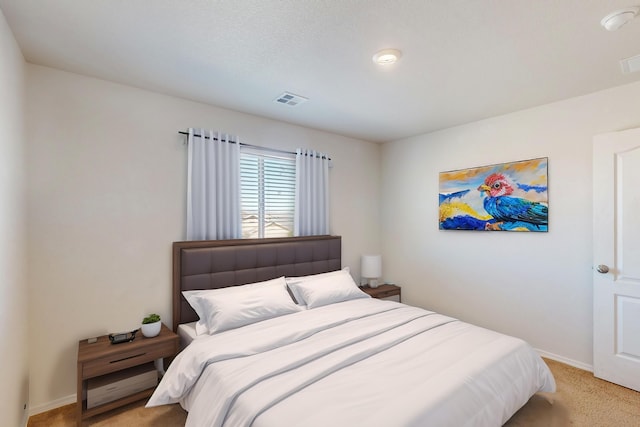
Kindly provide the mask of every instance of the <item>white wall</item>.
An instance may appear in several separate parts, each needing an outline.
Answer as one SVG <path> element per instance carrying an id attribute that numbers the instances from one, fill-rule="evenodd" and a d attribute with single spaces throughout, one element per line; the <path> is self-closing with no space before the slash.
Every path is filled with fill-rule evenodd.
<path id="1" fill-rule="evenodd" d="M 77 340 L 110 332 L 136 328 L 144 314 L 157 311 L 167 323 L 171 324 L 171 242 L 184 239 L 186 148 L 178 131 L 191 127 L 209 127 L 239 135 L 242 141 L 252 144 L 290 150 L 300 147 L 315 148 L 331 155 L 334 166 L 331 172 L 331 234 L 343 235 L 343 263 L 353 269 L 355 278 L 359 276 L 360 253 L 379 250 L 379 145 L 257 117 L 30 64 L 27 68 L 27 102 L 29 186 L 28 203 L 30 281 L 33 291 L 31 302 L 31 403 L 35 413 L 65 403 L 75 396 Z"/>
<path id="2" fill-rule="evenodd" d="M 575 365 L 589 368 L 592 364 L 592 137 L 596 134 L 640 126 L 640 82 L 593 94 L 433 133 L 384 144 L 382 152 L 382 241 L 385 277 L 403 285 L 403 301 L 432 309 L 481 325 L 524 338 L 537 348 Z M 438 172 L 533 158 L 548 157 L 549 209 L 549 233 L 531 233 L 443 231 L 438 230 Z"/>
<path id="3" fill-rule="evenodd" d="M 25 166 L 24 161 L 24 86 L 25 62 L 2 12 L 0 11 L 0 150 L 0 243 L 0 323 L 2 330 L 0 337 L 0 383 L 5 391 L 4 396 L 0 401 L 0 426 L 18 426 L 26 424 L 26 412 L 23 407 L 28 403 L 29 383 L 28 362 L 28 315 L 27 304 L 28 290 L 26 274 L 25 215 L 26 209 L 24 193 Z"/>

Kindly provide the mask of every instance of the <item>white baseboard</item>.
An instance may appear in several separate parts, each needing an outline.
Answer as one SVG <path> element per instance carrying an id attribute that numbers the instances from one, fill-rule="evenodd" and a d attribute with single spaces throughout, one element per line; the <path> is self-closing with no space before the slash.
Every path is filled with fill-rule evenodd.
<path id="1" fill-rule="evenodd" d="M 29 416 L 31 416 L 57 408 L 63 406 L 74 403 L 76 403 L 77 395 L 73 393 L 73 395 L 66 396 L 46 403 L 34 406 L 29 406 Z"/>
<path id="2" fill-rule="evenodd" d="M 572 366 L 586 371 L 593 372 L 593 366 L 588 364 L 571 359 L 555 354 L 544 351 L 545 350 L 535 349 L 540 356 Z"/>

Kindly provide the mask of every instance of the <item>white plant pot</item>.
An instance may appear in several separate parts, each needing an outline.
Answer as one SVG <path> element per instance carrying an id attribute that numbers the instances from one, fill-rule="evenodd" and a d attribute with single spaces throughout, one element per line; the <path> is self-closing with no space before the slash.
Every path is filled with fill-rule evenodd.
<path id="1" fill-rule="evenodd" d="M 157 322 L 146 324 L 141 324 L 141 331 L 144 336 L 148 338 L 154 337 L 158 335 L 160 333 L 161 327 L 161 321 L 157 321 Z"/>

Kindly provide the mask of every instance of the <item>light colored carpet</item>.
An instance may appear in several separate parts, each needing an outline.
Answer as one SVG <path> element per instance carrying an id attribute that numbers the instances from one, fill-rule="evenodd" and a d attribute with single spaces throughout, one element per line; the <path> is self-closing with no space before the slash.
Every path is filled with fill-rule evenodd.
<path id="1" fill-rule="evenodd" d="M 555 378 L 557 386 L 557 393 L 538 393 L 504 425 L 509 427 L 522 426 L 549 427 L 577 426 L 582 427 L 640 427 L 640 393 L 596 378 L 590 372 L 578 369 L 555 361 L 545 359 Z"/>
<path id="2" fill-rule="evenodd" d="M 544 359 L 555 376 L 558 391 L 554 393 L 538 393 L 506 423 L 507 427 L 563 427 L 567 426 L 584 427 L 640 427 L 640 393 L 594 378 L 591 373 L 555 361 Z M 125 427 L 163 427 L 184 426 L 187 414 L 177 405 L 169 405 L 148 409 L 144 408 L 144 400 L 83 421 L 83 426 L 102 427 L 112 426 Z M 33 416 L 29 420 L 28 427 L 75 427 L 75 403 Z"/>
<path id="3" fill-rule="evenodd" d="M 83 421 L 82 426 L 101 427 L 167 427 L 184 426 L 187 413 L 178 405 L 167 405 L 151 408 L 143 408 L 146 400 L 142 400 L 123 407 L 90 418 Z M 76 405 L 72 404 L 30 417 L 27 427 L 76 427 Z"/>

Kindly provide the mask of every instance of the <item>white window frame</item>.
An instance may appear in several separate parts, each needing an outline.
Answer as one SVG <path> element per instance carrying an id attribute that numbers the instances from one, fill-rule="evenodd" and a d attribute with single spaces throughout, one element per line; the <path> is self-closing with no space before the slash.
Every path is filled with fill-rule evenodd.
<path id="1" fill-rule="evenodd" d="M 291 237 L 294 233 L 296 166 L 295 153 L 274 152 L 243 146 L 240 149 L 241 210 L 242 238 Z M 257 164 L 252 168 L 250 164 L 253 159 L 257 160 Z M 271 163 L 268 168 L 264 169 L 267 162 Z M 278 165 L 282 166 L 279 172 L 277 169 Z M 275 213 L 276 220 L 272 222 Z"/>

